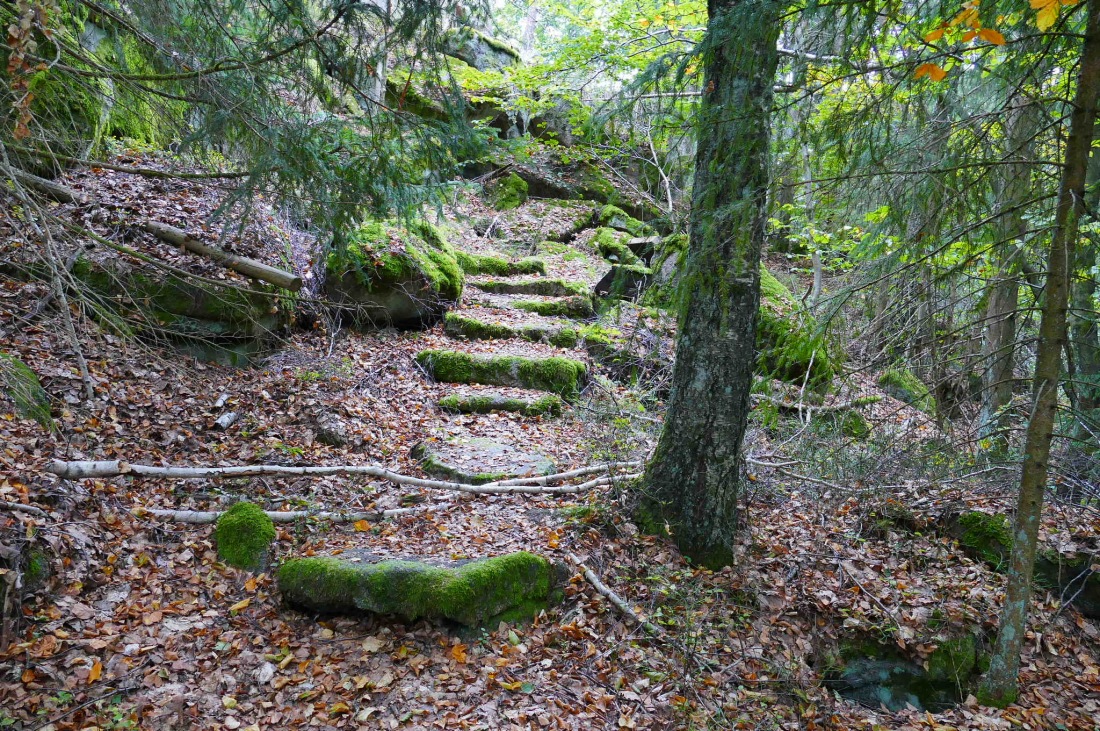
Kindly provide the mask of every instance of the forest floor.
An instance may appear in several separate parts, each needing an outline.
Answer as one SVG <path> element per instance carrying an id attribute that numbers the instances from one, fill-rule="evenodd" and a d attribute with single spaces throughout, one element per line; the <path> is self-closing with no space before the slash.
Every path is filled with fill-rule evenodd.
<path id="1" fill-rule="evenodd" d="M 57 432 L 0 412 L 0 541 L 32 541 L 55 558 L 47 586 L 25 598 L 22 617 L 7 618 L 0 662 L 0 726 L 21 729 L 172 729 L 397 728 L 1096 729 L 1100 715 L 1100 630 L 1052 594 L 1038 594 L 1032 604 L 1018 703 L 1004 711 L 980 707 L 966 691 L 952 709 L 888 711 L 843 700 L 823 679 L 839 646 L 852 640 L 885 642 L 918 663 L 932 652 L 943 628 L 992 638 L 1005 580 L 934 528 L 941 515 L 966 508 L 1005 513 L 1011 509 L 1011 480 L 988 472 L 958 481 L 918 479 L 917 468 L 949 459 L 936 422 L 878 390 L 870 374 L 852 373 L 836 399 L 858 394 L 884 397 L 867 412 L 877 437 L 863 443 L 827 435 L 788 416 L 781 423 L 755 418 L 747 449 L 760 462 L 802 461 L 784 470 L 749 465 L 737 564 L 718 573 L 691 567 L 665 539 L 642 534 L 630 520 L 631 485 L 619 484 L 576 495 L 468 495 L 341 477 L 224 481 L 58 480 L 43 469 L 51 459 L 112 459 L 170 465 L 287 464 L 378 464 L 404 474 L 423 475 L 410 451 L 416 444 L 482 437 L 544 454 L 561 470 L 648 455 L 660 427 L 660 403 L 643 408 L 635 389 L 599 376 L 561 417 L 446 414 L 435 403 L 456 387 L 431 382 L 413 359 L 424 348 L 575 357 L 591 363 L 585 351 L 517 341 L 456 341 L 442 331 L 359 333 L 327 326 L 294 333 L 261 368 L 237 369 L 202 363 L 83 326 L 80 341 L 95 383 L 96 401 L 88 405 L 63 329 L 50 316 L 22 325 L 46 292 L 36 284 L 3 279 L 0 300 L 4 348 L 34 367 L 54 401 Z M 161 521 L 141 514 L 141 508 L 216 509 L 242 497 L 271 509 L 375 510 L 411 506 L 418 510 L 377 524 L 306 522 L 280 526 L 275 559 L 358 548 L 389 556 L 468 558 L 528 549 L 565 565 L 574 553 L 663 634 L 652 637 L 619 611 L 573 567 L 564 602 L 529 623 L 462 633 L 427 622 L 406 624 L 389 617 L 317 618 L 283 605 L 271 574 L 251 575 L 219 563 L 210 527 Z M 591 207 L 534 200 L 504 215 L 463 193 L 445 211 L 453 245 L 472 252 L 526 255 L 537 242 L 570 229 Z M 101 170 L 71 175 L 69 183 L 169 223 L 204 221 L 216 205 L 217 191 Z M 305 267 L 310 238 L 261 208 L 238 253 L 260 257 L 272 246 Z M 1053 502 L 1044 517 L 1043 542 L 1062 551 L 1089 548 L 1100 527 L 1097 514 Z M 556 251 L 540 251 L 552 276 L 592 285 L 607 269 L 583 232 Z M 508 296 L 481 293 L 469 279 L 462 314 L 510 324 L 539 320 L 510 308 Z M 128 244 L 212 277 L 235 277 L 140 236 Z M 318 423 L 331 415 L 347 426 L 346 446 L 326 446 L 317 439 Z M 668 319 L 627 307 L 639 328 L 672 342 Z M 0 211 L 9 247 L 22 239 L 16 213 Z M 84 222 L 110 237 L 110 219 L 88 214 Z M 214 424 L 226 408 L 241 415 L 228 430 Z"/>

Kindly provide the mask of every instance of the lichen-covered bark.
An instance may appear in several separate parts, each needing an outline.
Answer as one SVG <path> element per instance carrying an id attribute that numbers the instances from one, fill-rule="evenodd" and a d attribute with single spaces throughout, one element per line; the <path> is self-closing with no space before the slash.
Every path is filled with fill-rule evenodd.
<path id="1" fill-rule="evenodd" d="M 654 458 L 647 472 L 641 509 L 650 527 L 667 523 L 680 549 L 695 562 L 714 567 L 729 564 L 735 525 L 740 446 L 746 425 L 753 368 L 755 328 L 759 301 L 759 262 L 764 235 L 770 114 L 779 28 L 779 5 L 771 0 L 710 0 L 704 93 L 698 123 L 699 136 L 693 194 L 692 231 L 686 258 L 686 282 L 672 391 L 664 429 Z"/>
<path id="2" fill-rule="evenodd" d="M 1047 266 L 1046 295 L 1041 318 L 1034 379 L 1032 416 L 1028 425 L 1007 587 L 996 646 L 987 675 L 983 679 L 979 700 L 984 703 L 1004 707 L 1016 699 L 1021 647 L 1024 639 L 1043 498 L 1047 480 L 1049 454 L 1056 414 L 1062 351 L 1066 343 L 1069 276 L 1077 232 L 1076 222 L 1083 210 L 1082 204 L 1100 81 L 1100 0 L 1088 0 L 1088 23 L 1080 61 L 1078 87 L 1065 152 L 1065 160 Z"/>

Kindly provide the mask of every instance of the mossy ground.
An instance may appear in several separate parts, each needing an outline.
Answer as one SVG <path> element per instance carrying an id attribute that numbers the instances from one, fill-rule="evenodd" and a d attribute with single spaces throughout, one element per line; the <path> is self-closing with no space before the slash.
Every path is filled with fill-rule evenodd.
<path id="1" fill-rule="evenodd" d="M 517 208 L 527 200 L 528 192 L 528 183 L 515 173 L 511 173 L 495 181 L 488 187 L 488 201 L 498 210 L 509 210 Z"/>
<path id="2" fill-rule="evenodd" d="M 903 401 L 928 414 L 933 414 L 935 410 L 935 402 L 927 386 L 909 371 L 903 368 L 896 367 L 889 369 L 882 373 L 876 383 L 890 395 Z"/>
<path id="3" fill-rule="evenodd" d="M 473 383 L 489 385 L 520 387 L 551 392 L 570 400 L 577 396 L 587 377 L 587 369 L 583 362 L 560 357 L 540 358 L 527 358 L 516 356 L 479 356 L 457 351 L 427 350 L 418 354 L 415 360 L 437 380 L 452 383 Z"/>
<path id="4" fill-rule="evenodd" d="M 393 560 L 366 565 L 331 557 L 293 559 L 284 563 L 277 574 L 280 591 L 289 602 L 318 612 L 333 613 L 361 611 L 384 615 L 396 615 L 408 621 L 424 618 L 449 620 L 469 626 L 491 625 L 500 615 L 532 617 L 556 599 L 554 567 L 544 558 L 524 551 L 445 568 L 415 561 Z"/>
<path id="5" fill-rule="evenodd" d="M 258 571 L 263 569 L 268 561 L 270 547 L 276 536 L 274 524 L 261 508 L 249 502 L 241 502 L 236 504 L 220 516 L 217 522 L 214 535 L 219 557 L 226 564 L 250 571 Z"/>
<path id="6" fill-rule="evenodd" d="M 613 228 L 601 227 L 594 234 L 591 243 L 604 258 L 620 264 L 639 264 L 639 258 L 632 252 L 628 246 L 620 241 L 620 236 Z"/>

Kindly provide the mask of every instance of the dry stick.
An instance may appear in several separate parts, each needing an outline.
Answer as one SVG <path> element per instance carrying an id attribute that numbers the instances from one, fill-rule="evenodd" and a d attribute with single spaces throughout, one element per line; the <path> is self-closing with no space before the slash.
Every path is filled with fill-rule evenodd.
<path id="1" fill-rule="evenodd" d="M 39 517 L 45 518 L 48 517 L 48 513 L 40 508 L 34 506 L 18 503 L 4 501 L 0 501 L 0 509 L 4 509 L 17 512 L 22 512 Z"/>
<path id="2" fill-rule="evenodd" d="M 639 616 L 627 603 L 605 584 L 601 581 L 599 577 L 589 568 L 572 552 L 566 555 L 582 572 L 587 581 L 602 595 L 606 598 L 617 608 L 651 635 L 660 636 L 664 635 L 664 630 Z"/>
<path id="3" fill-rule="evenodd" d="M 799 414 L 808 413 L 824 413 L 841 411 L 853 409 L 876 403 L 881 400 L 881 396 L 872 396 L 862 397 L 841 403 L 818 406 L 806 405 L 802 403 L 789 403 L 775 398 L 757 394 L 753 399 L 774 405 L 781 411 L 795 412 Z"/>
<path id="4" fill-rule="evenodd" d="M 287 523 L 310 518 L 338 523 L 364 520 L 376 522 L 392 517 L 428 510 L 431 505 L 371 512 L 349 512 L 304 510 L 298 511 L 263 511 L 274 523 Z M 132 511 L 138 518 L 145 515 L 190 524 L 213 524 L 226 511 L 204 511 L 137 508 Z"/>
<path id="5" fill-rule="evenodd" d="M 413 477 L 396 473 L 381 467 L 368 465 L 304 466 L 299 467 L 282 465 L 250 465 L 226 467 L 160 467 L 151 465 L 133 464 L 122 461 L 67 461 L 54 460 L 47 467 L 47 471 L 66 479 L 111 478 L 126 475 L 137 477 L 154 477 L 170 479 L 221 478 L 270 476 L 316 476 L 353 475 L 381 478 L 395 483 L 431 489 L 451 490 L 476 494 L 508 494 L 515 493 L 538 494 L 568 494 L 607 484 L 616 479 L 635 479 L 641 474 L 630 474 L 619 477 L 605 476 L 575 486 L 548 487 L 542 486 L 550 482 L 561 481 L 575 475 L 576 471 L 541 477 L 521 478 L 501 482 L 492 482 L 479 486 Z M 611 465 L 600 470 L 615 467 Z"/>

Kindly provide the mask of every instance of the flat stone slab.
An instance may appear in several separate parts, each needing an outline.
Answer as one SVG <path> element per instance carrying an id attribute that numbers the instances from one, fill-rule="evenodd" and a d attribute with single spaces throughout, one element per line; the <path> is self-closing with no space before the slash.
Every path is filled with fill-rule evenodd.
<path id="1" fill-rule="evenodd" d="M 412 456 L 420 461 L 425 472 L 435 477 L 464 484 L 475 485 L 507 479 L 553 474 L 556 470 L 554 462 L 546 456 L 535 452 L 529 452 L 482 437 L 452 437 L 441 440 L 428 440 L 415 446 L 411 452 Z"/>
<path id="2" fill-rule="evenodd" d="M 519 413 L 529 416 L 561 416 L 564 401 L 556 394 L 528 394 L 516 395 L 509 393 L 482 391 L 477 393 L 456 393 L 447 395 L 439 400 L 438 405 L 445 410 L 458 413 L 490 413 L 496 411 Z"/>
<path id="3" fill-rule="evenodd" d="M 471 280 L 470 284 L 484 291 L 494 293 L 536 295 L 556 297 L 579 296 L 584 296 L 588 294 L 588 288 L 584 283 L 567 281 L 563 279 L 551 278 L 540 278 L 536 279 L 487 279 Z"/>
<path id="4" fill-rule="evenodd" d="M 285 600 L 290 604 L 320 613 L 396 615 L 408 621 L 420 619 L 448 620 L 472 627 L 492 625 L 499 621 L 514 621 L 530 618 L 561 598 L 560 587 L 568 573 L 541 556 L 524 552 L 474 560 L 453 561 L 436 558 L 384 558 L 365 551 L 351 550 L 336 556 L 298 558 L 284 561 L 277 573 L 278 586 Z"/>
<path id="5" fill-rule="evenodd" d="M 423 350 L 416 357 L 416 361 L 428 374 L 439 382 L 513 387 L 550 392 L 569 400 L 577 397 L 581 388 L 587 381 L 587 367 L 583 362 L 558 356 L 544 357 L 528 357 L 509 355 L 496 356 L 446 350 Z"/>

